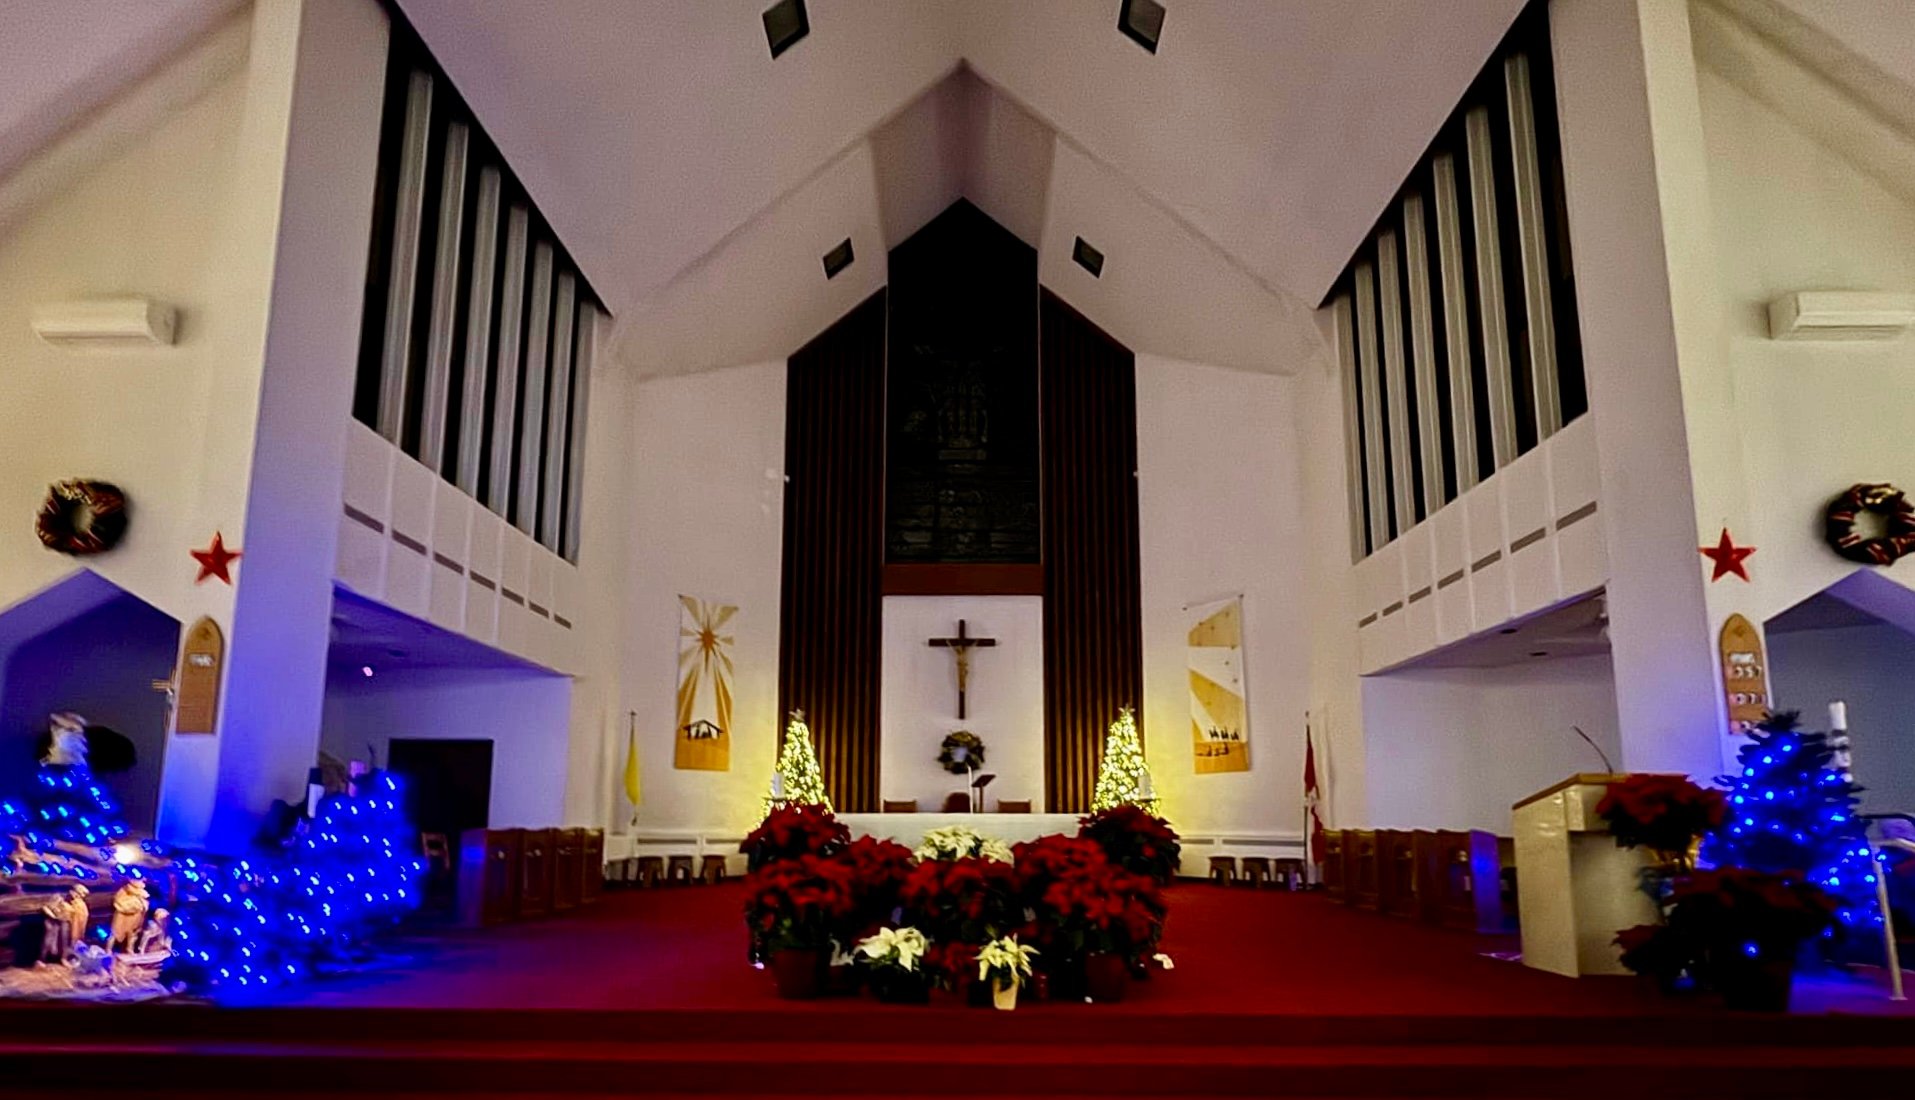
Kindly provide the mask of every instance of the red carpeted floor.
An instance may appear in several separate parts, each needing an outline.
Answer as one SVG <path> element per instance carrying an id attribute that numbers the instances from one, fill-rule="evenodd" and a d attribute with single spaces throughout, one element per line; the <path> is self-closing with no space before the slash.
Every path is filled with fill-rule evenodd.
<path id="1" fill-rule="evenodd" d="M 1099 1012 L 1306 1015 L 1544 1015 L 1687 1014 L 1706 1010 L 1700 1003 L 1662 998 L 1643 983 L 1627 978 L 1566 979 L 1490 957 L 1485 952 L 1515 950 L 1515 939 L 1453 932 L 1349 909 L 1319 895 L 1225 888 L 1189 883 L 1172 887 L 1165 948 L 1177 968 L 1132 986 L 1128 1000 Z M 870 1000 L 834 999 L 794 1004 L 775 999 L 768 974 L 747 965 L 738 885 L 613 892 L 592 908 L 552 919 L 476 932 L 458 932 L 417 944 L 414 962 L 382 973 L 302 987 L 283 1003 L 328 1006 L 781 1010 L 824 1013 L 869 1008 Z M 1862 984 L 1805 984 L 1802 1008 L 1892 1012 L 1896 1007 Z M 1080 1011 L 1082 1006 L 1038 1005 L 1040 1011 Z"/>
<path id="2" fill-rule="evenodd" d="M 1182 884 L 1174 888 L 1167 945 L 1177 969 L 1135 985 L 1120 1005 L 1028 1004 L 1009 1014 L 938 1001 L 927 1007 L 885 1006 L 863 997 L 791 1003 L 774 998 L 769 976 L 746 965 L 738 886 L 614 893 L 592 908 L 545 921 L 421 938 L 405 966 L 308 985 L 246 1008 L 158 1004 L 94 1008 L 0 1008 L 0 1095 L 80 1097 L 91 1084 L 75 1066 L 104 1065 L 151 1097 L 234 1095 L 592 1097 L 620 1095 L 1033 1096 L 1550 1097 L 1555 1100 L 1900 1094 L 1915 1073 L 1915 1025 L 1864 983 L 1812 984 L 1797 997 L 1804 1014 L 1769 1018 L 1728 1013 L 1701 1000 L 1665 1000 L 1632 978 L 1566 980 L 1483 955 L 1512 944 L 1348 910 L 1321 897 Z"/>

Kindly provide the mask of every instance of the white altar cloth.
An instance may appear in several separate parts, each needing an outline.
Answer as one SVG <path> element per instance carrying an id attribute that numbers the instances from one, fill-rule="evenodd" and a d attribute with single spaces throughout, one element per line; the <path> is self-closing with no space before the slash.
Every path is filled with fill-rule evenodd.
<path id="1" fill-rule="evenodd" d="M 1076 835 L 1079 815 L 1074 814 L 936 813 L 843 813 L 836 816 L 847 826 L 854 837 L 866 835 L 881 839 L 890 839 L 914 848 L 920 844 L 926 831 L 955 825 L 962 825 L 1007 843 L 1015 843 L 1051 834 Z"/>

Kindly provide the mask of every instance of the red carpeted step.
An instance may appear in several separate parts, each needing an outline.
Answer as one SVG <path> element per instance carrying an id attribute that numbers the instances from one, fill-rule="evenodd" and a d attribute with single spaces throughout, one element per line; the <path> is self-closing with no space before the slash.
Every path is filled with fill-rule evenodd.
<path id="1" fill-rule="evenodd" d="M 1894 1087 L 1915 1072 L 1915 1048 L 1900 1046 L 1810 1049 L 1559 1046 L 1202 1046 L 1095 1044 L 964 1044 L 960 1060 L 948 1044 L 783 1043 L 458 1043 L 397 1041 L 381 1044 L 213 1043 L 108 1043 L 0 1044 L 9 1080 L 25 1087 L 55 1088 L 71 1082 L 75 1060 L 100 1057 L 139 1067 L 142 1085 L 163 1089 L 198 1084 L 204 1092 L 248 1093 L 270 1079 L 278 1090 L 380 1095 L 400 1090 L 546 1092 L 556 1084 L 582 1092 L 634 1095 L 678 1091 L 741 1095 L 893 1095 L 904 1091 L 943 1095 L 1016 1091 L 1033 1095 L 1072 1095 L 1092 1083 L 1105 1095 L 1313 1095 L 1552 1096 L 1556 1097 L 1793 1096 Z"/>

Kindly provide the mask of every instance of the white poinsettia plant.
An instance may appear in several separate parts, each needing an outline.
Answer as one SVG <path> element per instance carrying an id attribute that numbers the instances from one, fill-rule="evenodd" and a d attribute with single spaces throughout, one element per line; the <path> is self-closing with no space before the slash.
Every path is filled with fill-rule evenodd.
<path id="1" fill-rule="evenodd" d="M 1004 937 L 987 942 L 977 954 L 980 981 L 989 981 L 1021 986 L 1032 973 L 1031 959 L 1039 953 L 1035 948 L 1021 944 L 1013 937 Z"/>
<path id="2" fill-rule="evenodd" d="M 919 860 L 948 860 L 972 857 L 979 857 L 1000 862 L 1013 862 L 1013 854 L 1009 846 L 999 839 L 986 836 L 967 826 L 955 825 L 927 831 L 921 844 L 914 853 Z"/>
<path id="3" fill-rule="evenodd" d="M 913 927 L 883 928 L 858 942 L 857 951 L 867 965 L 878 967 L 893 967 L 909 972 L 916 972 L 929 945 L 924 933 Z"/>

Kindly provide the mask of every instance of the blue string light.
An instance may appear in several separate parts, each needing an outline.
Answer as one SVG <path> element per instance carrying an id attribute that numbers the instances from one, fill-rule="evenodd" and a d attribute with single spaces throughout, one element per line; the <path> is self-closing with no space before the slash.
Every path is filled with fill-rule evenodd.
<path id="1" fill-rule="evenodd" d="M 317 816 L 284 854 L 217 864 L 193 862 L 184 875 L 194 886 L 193 899 L 178 916 L 176 937 L 181 973 L 210 985 L 234 985 L 246 989 L 265 988 L 301 979 L 316 969 L 350 960 L 418 903 L 416 885 L 426 868 L 415 853 L 417 835 L 400 808 L 400 786 L 394 777 L 382 774 L 363 782 L 357 796 L 333 795 L 321 802 Z M 340 828 L 348 818 L 356 825 L 350 834 Z M 351 883 L 358 888 L 342 894 L 341 886 Z M 328 898 L 313 909 L 312 898 Z"/>

